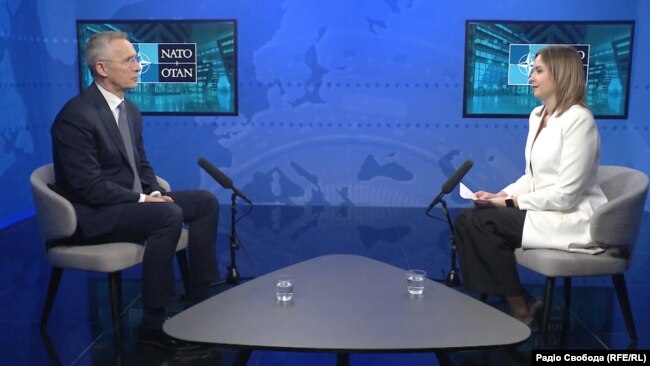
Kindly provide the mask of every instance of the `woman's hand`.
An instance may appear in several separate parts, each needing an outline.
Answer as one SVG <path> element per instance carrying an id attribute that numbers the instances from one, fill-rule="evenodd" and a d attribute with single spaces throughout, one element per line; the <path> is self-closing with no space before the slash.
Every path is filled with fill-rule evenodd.
<path id="1" fill-rule="evenodd" d="M 477 200 L 486 200 L 498 197 L 498 194 L 482 191 L 478 191 L 474 193 L 477 198 Z"/>
<path id="2" fill-rule="evenodd" d="M 506 207 L 506 203 L 507 195 L 505 192 L 492 193 L 483 191 L 476 191 L 475 194 L 477 198 L 474 201 L 474 205 L 477 207 Z"/>

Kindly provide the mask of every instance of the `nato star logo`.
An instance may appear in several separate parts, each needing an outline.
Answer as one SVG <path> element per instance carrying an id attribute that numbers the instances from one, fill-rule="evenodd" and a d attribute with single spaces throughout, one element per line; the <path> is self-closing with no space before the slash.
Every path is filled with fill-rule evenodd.
<path id="1" fill-rule="evenodd" d="M 534 62 L 534 56 L 532 53 L 528 52 L 528 53 L 520 58 L 518 63 L 517 64 L 519 70 L 527 79 L 531 74 L 531 72 L 533 68 Z"/>

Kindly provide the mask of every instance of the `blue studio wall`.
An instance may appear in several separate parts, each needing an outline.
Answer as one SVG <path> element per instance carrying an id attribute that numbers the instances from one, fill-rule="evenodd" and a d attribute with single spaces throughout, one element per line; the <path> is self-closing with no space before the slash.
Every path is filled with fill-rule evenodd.
<path id="1" fill-rule="evenodd" d="M 126 0 L 104 1 L 72 0 L 7 0 L 0 9 L 0 228 L 34 213 L 27 179 L 33 168 L 51 161 L 49 126 L 63 102 L 78 93 L 75 19 L 184 19 L 229 18 L 238 20 L 239 112 L 238 117 L 145 116 L 145 144 L 158 174 L 170 180 L 176 189 L 202 187 L 213 191 L 226 204 L 229 195 L 197 167 L 196 160 L 202 155 L 232 177 L 236 185 L 258 204 L 383 206 L 426 206 L 445 180 L 467 158 L 476 162 L 465 181 L 470 187 L 497 190 L 523 172 L 523 148 L 527 132 L 526 119 L 462 119 L 462 110 L 465 19 L 546 20 L 636 20 L 636 30 L 628 120 L 598 120 L 602 136 L 602 163 L 632 166 L 650 174 L 649 152 L 650 123 L 645 106 L 650 100 L 650 70 L 645 64 L 650 57 L 650 3 L 642 0 L 549 0 L 532 6 L 519 1 L 355 0 L 210 0 Z M 448 198 L 452 207 L 465 204 L 455 195 Z"/>

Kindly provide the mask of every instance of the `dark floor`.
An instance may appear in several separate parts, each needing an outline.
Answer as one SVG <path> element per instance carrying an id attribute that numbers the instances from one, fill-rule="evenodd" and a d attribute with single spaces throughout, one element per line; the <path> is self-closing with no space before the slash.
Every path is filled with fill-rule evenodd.
<path id="1" fill-rule="evenodd" d="M 40 334 L 38 324 L 51 268 L 45 259 L 35 219 L 31 218 L 0 231 L 0 248 L 4 254 L 0 263 L 0 365 L 234 365 L 238 357 L 239 351 L 216 349 L 202 356 L 191 359 L 177 359 L 171 354 L 143 349 L 136 344 L 137 328 L 141 313 L 139 298 L 139 267 L 124 272 L 124 352 L 117 356 L 114 348 L 105 275 L 71 270 L 65 272 L 45 336 Z M 237 253 L 237 267 L 243 277 L 260 275 L 307 259 L 326 254 L 345 253 L 362 255 L 403 268 L 426 269 L 432 279 L 442 279 L 450 266 L 448 226 L 445 222 L 424 216 L 423 209 L 334 207 L 318 208 L 261 206 L 237 223 L 237 234 L 243 246 Z M 557 290 L 550 327 L 549 347 L 579 349 L 623 349 L 629 347 L 629 340 L 610 277 L 574 279 L 573 303 L 564 325 L 561 286 Z M 626 275 L 639 340 L 636 347 L 640 349 L 650 349 L 650 321 L 647 310 L 650 282 L 650 250 L 646 244 L 650 231 L 646 213 L 632 267 Z M 485 351 L 467 351 L 451 353 L 449 357 L 452 365 L 525 365 L 530 364 L 530 353 L 538 341 L 534 335 L 529 341 L 516 347 Z M 336 355 L 325 353 L 310 353 L 254 351 L 247 365 L 336 365 Z M 435 354 L 417 354 L 355 354 L 350 357 L 350 365 L 438 365 Z M 220 270 L 224 275 L 230 260 L 227 234 L 230 228 L 230 211 L 223 206 L 218 243 Z M 522 281 L 532 294 L 541 296 L 543 289 L 543 277 L 522 269 Z M 499 298 L 489 298 L 490 305 L 503 308 Z M 453 329 L 441 329 L 440 332 L 453 332 Z M 176 310 L 183 310 L 180 303 Z"/>

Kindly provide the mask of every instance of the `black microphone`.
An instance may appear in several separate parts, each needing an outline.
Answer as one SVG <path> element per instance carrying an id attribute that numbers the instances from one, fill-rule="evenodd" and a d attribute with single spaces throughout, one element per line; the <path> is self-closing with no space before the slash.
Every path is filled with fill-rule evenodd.
<path id="1" fill-rule="evenodd" d="M 197 160 L 198 165 L 202 168 L 224 188 L 226 189 L 230 189 L 238 196 L 248 203 L 252 205 L 252 201 L 245 195 L 235 187 L 233 185 L 232 179 L 218 169 L 202 157 Z"/>
<path id="2" fill-rule="evenodd" d="M 467 173 L 471 169 L 473 165 L 473 160 L 467 160 L 462 164 L 442 186 L 439 194 L 432 202 L 428 207 L 426 212 L 428 212 L 436 205 L 441 201 L 445 194 L 450 193 L 460 181 Z"/>

